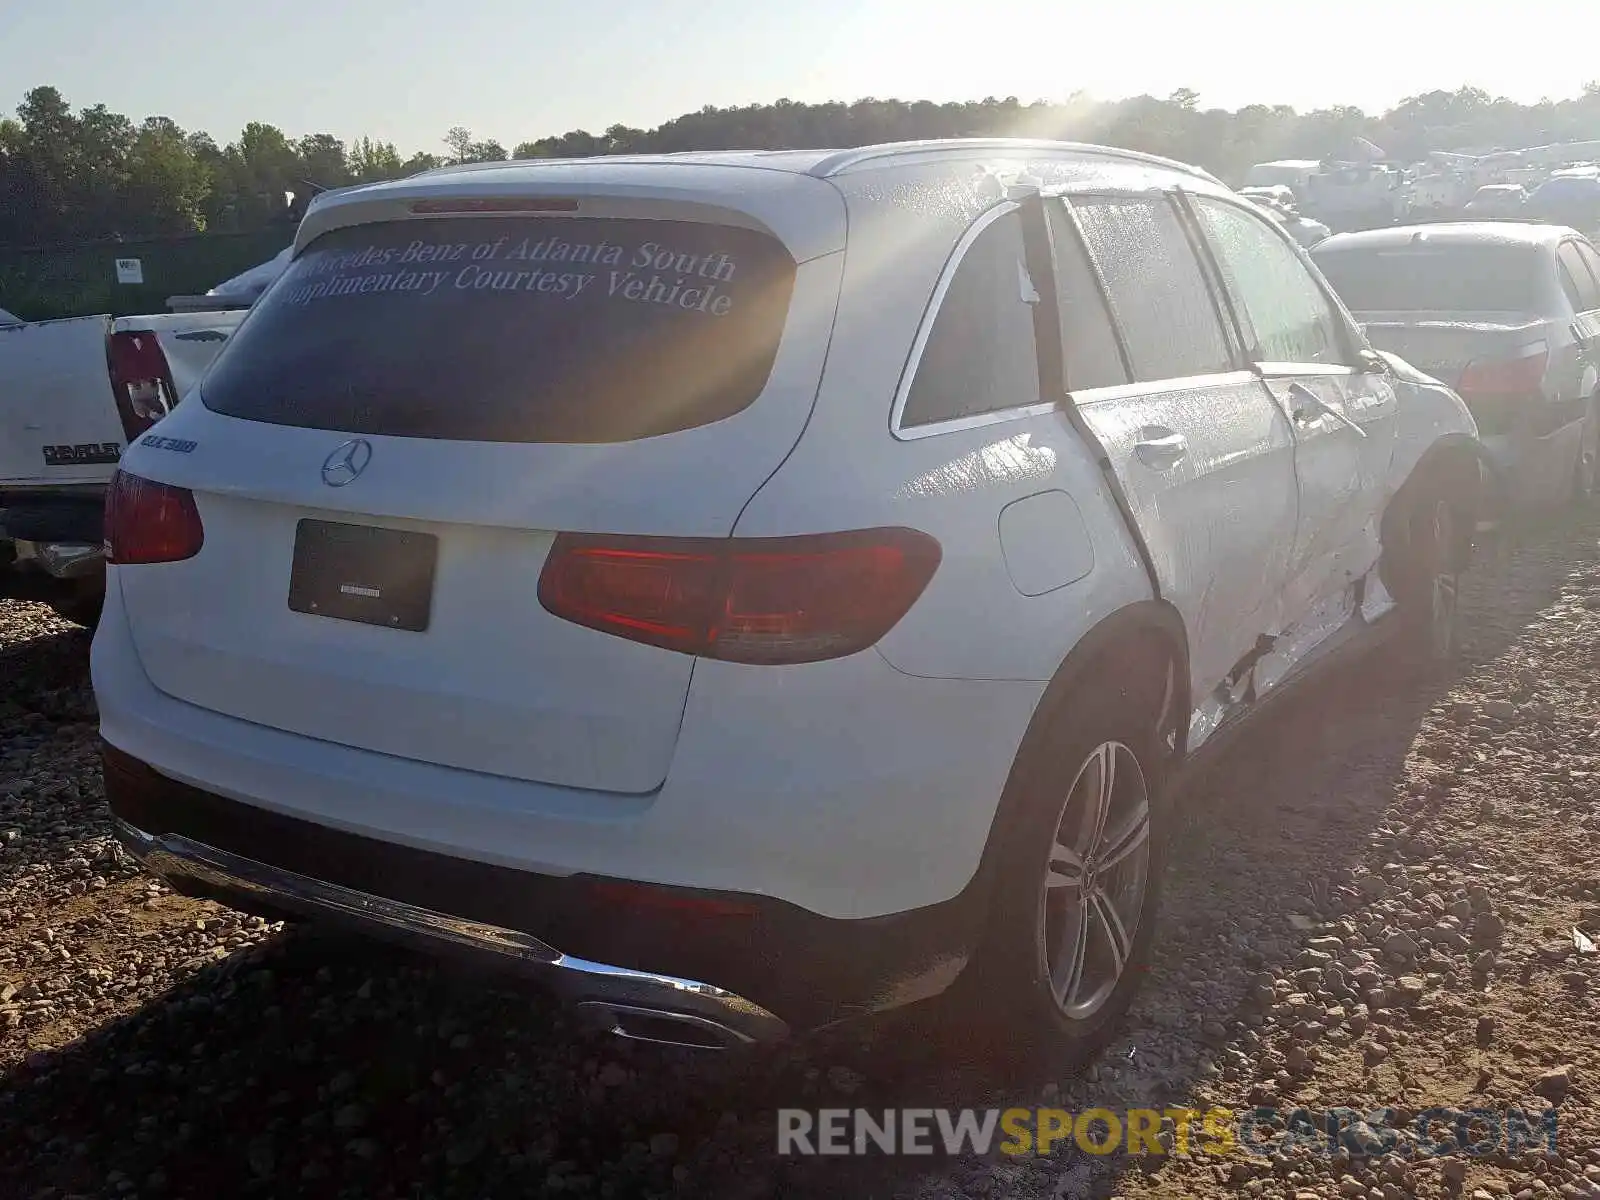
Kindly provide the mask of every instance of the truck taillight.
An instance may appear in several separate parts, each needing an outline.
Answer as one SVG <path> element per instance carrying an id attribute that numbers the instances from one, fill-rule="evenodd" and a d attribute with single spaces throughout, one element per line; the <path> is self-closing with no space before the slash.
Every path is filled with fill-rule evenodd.
<path id="1" fill-rule="evenodd" d="M 1467 365 L 1460 375 L 1457 389 L 1465 399 L 1487 396 L 1524 396 L 1536 394 L 1541 390 L 1548 363 L 1548 350 L 1539 350 L 1533 354 L 1513 359 L 1491 360 L 1475 360 Z"/>
<path id="2" fill-rule="evenodd" d="M 736 662 L 770 664 L 813 662 L 847 655 L 873 645 L 903 617 L 929 582 L 942 556 L 938 542 L 924 533 L 900 527 L 792 537 L 712 539 L 558 534 L 538 582 L 539 601 L 553 615 L 606 633 L 684 653 Z"/>
<path id="3" fill-rule="evenodd" d="M 166 357 L 155 334 L 149 331 L 119 331 L 112 334 L 108 342 L 108 365 L 111 382 L 127 439 L 130 443 L 161 419 L 176 403 L 175 389 Z"/>
<path id="4" fill-rule="evenodd" d="M 156 482 L 118 469 L 107 492 L 104 525 L 106 559 L 111 564 L 125 565 L 176 562 L 193 557 L 203 547 L 203 527 L 191 490 Z"/>

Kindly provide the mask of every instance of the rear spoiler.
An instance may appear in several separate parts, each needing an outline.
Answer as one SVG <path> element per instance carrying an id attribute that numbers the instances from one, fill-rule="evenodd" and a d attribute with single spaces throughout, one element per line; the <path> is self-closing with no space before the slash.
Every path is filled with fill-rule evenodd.
<path id="1" fill-rule="evenodd" d="M 244 310 L 250 308 L 253 301 L 243 300 L 231 300 L 227 298 L 210 295 L 180 295 L 168 297 L 165 303 L 168 310 L 175 313 L 183 313 Z"/>

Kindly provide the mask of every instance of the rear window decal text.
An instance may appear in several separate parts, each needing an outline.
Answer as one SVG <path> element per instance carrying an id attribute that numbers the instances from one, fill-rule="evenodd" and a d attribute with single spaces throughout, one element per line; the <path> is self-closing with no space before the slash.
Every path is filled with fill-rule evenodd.
<path id="1" fill-rule="evenodd" d="M 412 293 L 425 298 L 443 290 L 533 294 L 571 301 L 588 293 L 614 302 L 660 305 L 717 317 L 727 316 L 737 301 L 724 287 L 735 279 L 739 265 L 730 253 L 691 253 L 652 239 L 628 246 L 607 241 L 575 242 L 556 237 L 512 239 L 504 236 L 492 242 L 452 243 L 413 241 L 403 247 L 370 246 L 356 252 L 309 254 L 296 273 L 297 281 L 286 300 L 299 308 L 326 299 L 396 292 Z M 603 270 L 559 269 L 574 266 L 592 266 Z M 456 264 L 443 269 L 426 269 L 437 263 Z"/>

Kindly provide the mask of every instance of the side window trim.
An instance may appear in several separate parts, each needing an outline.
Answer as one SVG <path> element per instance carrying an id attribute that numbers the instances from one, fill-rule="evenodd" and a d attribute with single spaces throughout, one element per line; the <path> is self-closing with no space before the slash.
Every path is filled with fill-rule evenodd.
<path id="1" fill-rule="evenodd" d="M 1600 250 L 1596 249 L 1594 245 L 1586 240 L 1575 240 L 1574 244 L 1577 249 L 1578 257 L 1589 270 L 1595 279 L 1596 297 L 1600 300 Z"/>
<path id="2" fill-rule="evenodd" d="M 956 275 L 970 250 L 987 229 L 1005 216 L 1020 212 L 1022 206 L 1014 201 L 1003 201 L 982 213 L 967 227 L 948 257 L 921 317 L 916 335 L 901 374 L 890 415 L 890 434 L 897 440 L 912 440 L 1053 411 L 1060 406 L 1042 393 L 1037 402 L 993 411 L 911 425 L 904 424 L 904 413 L 937 318 Z M 1033 310 L 1036 334 L 1036 356 L 1039 352 L 1037 337 L 1040 305 L 1034 305 Z M 1033 281 L 1034 287 L 1055 286 L 1053 278 L 1043 281 Z"/>
<path id="3" fill-rule="evenodd" d="M 1600 308 L 1600 277 L 1596 277 L 1587 256 L 1582 253 L 1581 244 L 1576 239 L 1568 238 L 1559 243 L 1557 258 L 1564 278 L 1570 279 L 1572 285 L 1569 297 L 1577 312 L 1585 312 Z M 1571 258 L 1584 273 L 1581 277 L 1575 273 L 1565 257 L 1560 254 L 1561 250 L 1569 250 Z M 1589 284 L 1587 297 L 1585 297 L 1585 280 Z"/>
<path id="4" fill-rule="evenodd" d="M 1572 274 L 1567 263 L 1558 258 L 1557 263 L 1559 275 L 1564 296 L 1575 312 L 1583 312 L 1583 307 L 1577 280 Z"/>
<path id="5" fill-rule="evenodd" d="M 1065 394 L 1066 363 L 1060 316 L 1056 261 L 1043 197 L 1036 193 L 1018 204 L 1024 256 L 1023 267 L 1037 297 L 1030 310 L 1033 322 L 1039 401 L 1057 404 Z"/>
<path id="6" fill-rule="evenodd" d="M 1124 329 L 1117 315 L 1099 265 L 1089 246 L 1070 195 L 1053 196 L 1050 202 L 1058 206 L 1095 287 L 1100 303 L 1110 325 L 1122 366 L 1129 380 L 1134 379 L 1134 371 Z M 1075 390 L 1072 385 L 1072 364 L 1063 344 L 1064 376 L 1065 391 L 1069 395 Z"/>
<path id="7" fill-rule="evenodd" d="M 1247 369 L 1253 360 L 1244 335 L 1244 326 L 1223 278 L 1209 241 L 1183 189 L 1175 187 L 1168 195 L 1168 202 L 1173 208 L 1210 293 L 1216 317 L 1224 332 L 1233 366 Z"/>

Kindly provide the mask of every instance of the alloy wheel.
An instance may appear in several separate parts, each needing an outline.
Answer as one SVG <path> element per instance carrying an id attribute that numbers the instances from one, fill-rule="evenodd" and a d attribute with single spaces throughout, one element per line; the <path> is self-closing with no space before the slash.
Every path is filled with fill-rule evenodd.
<path id="1" fill-rule="evenodd" d="M 1039 903 L 1038 942 L 1041 972 L 1060 1011 L 1071 1020 L 1090 1019 L 1107 1004 L 1125 973 L 1144 912 L 1150 874 L 1151 804 L 1144 774 L 1134 753 L 1123 742 L 1104 742 L 1089 753 L 1073 778 L 1054 837 Z"/>
<path id="2" fill-rule="evenodd" d="M 1429 514 L 1426 532 L 1430 588 L 1429 655 L 1438 662 L 1454 658 L 1458 647 L 1459 625 L 1459 578 L 1452 561 L 1455 534 L 1453 513 L 1448 502 L 1442 499 L 1435 502 Z"/>

